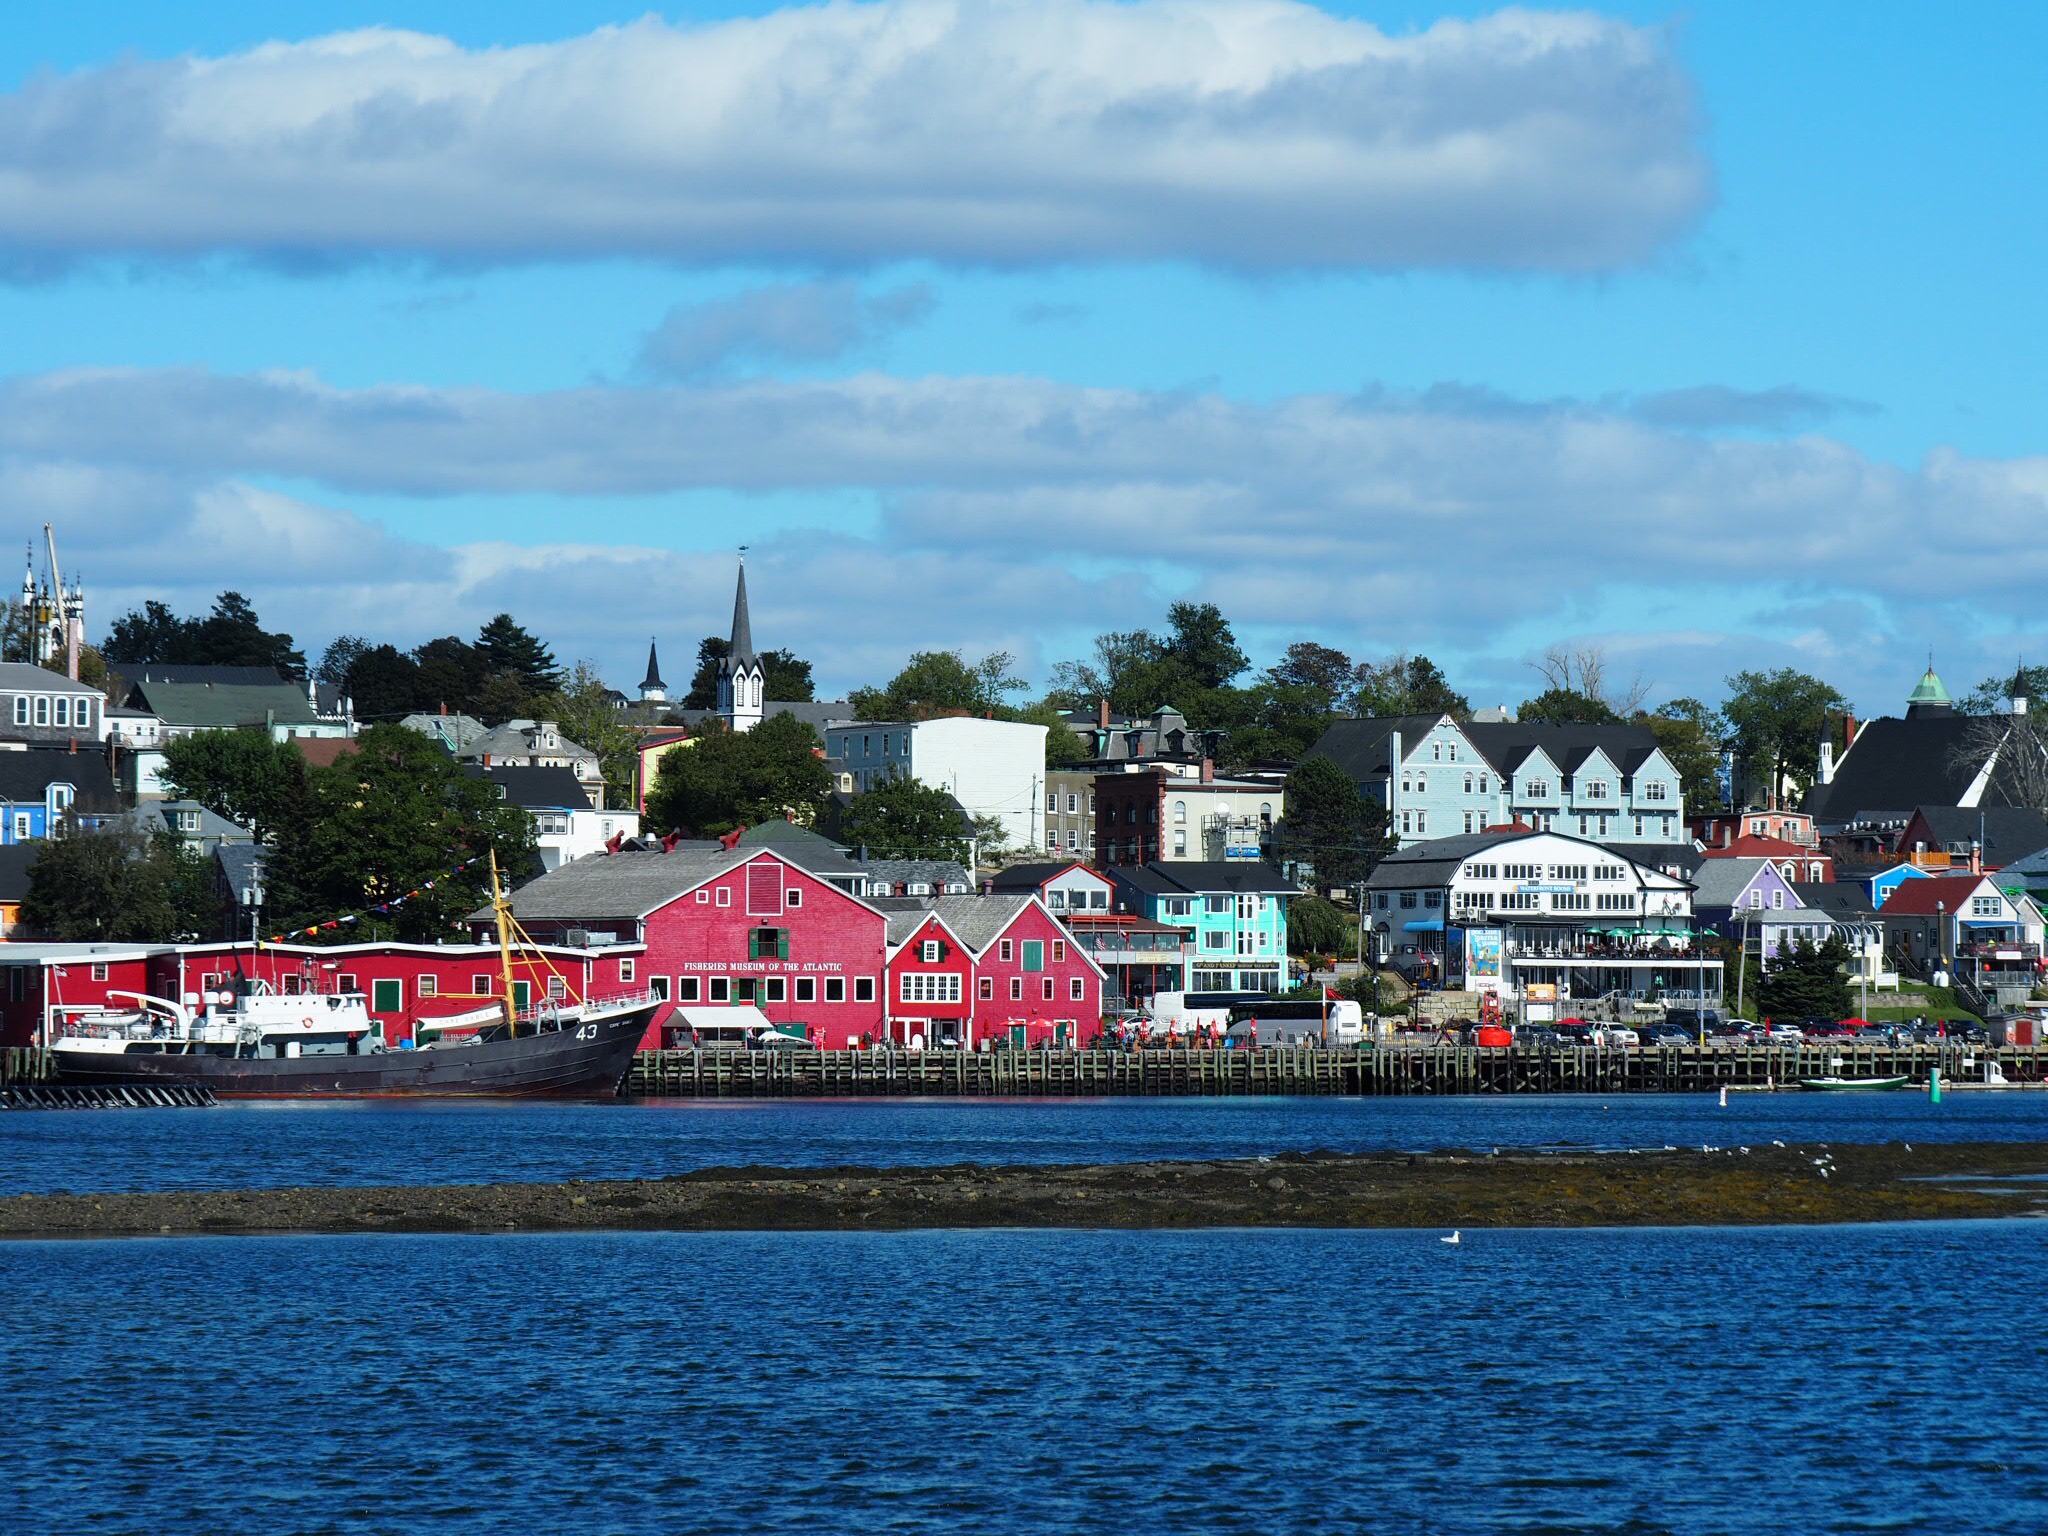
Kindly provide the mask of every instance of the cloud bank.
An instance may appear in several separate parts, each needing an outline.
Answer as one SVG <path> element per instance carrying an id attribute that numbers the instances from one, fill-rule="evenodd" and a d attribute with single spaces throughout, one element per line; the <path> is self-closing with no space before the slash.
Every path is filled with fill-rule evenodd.
<path id="1" fill-rule="evenodd" d="M 927 317 L 936 302 L 929 284 L 917 284 L 874 295 L 864 294 L 856 283 L 845 280 L 768 286 L 709 303 L 675 306 L 645 341 L 638 360 L 641 370 L 656 375 L 685 379 L 713 373 L 732 365 L 772 362 L 816 363 L 843 358 Z"/>
<path id="2" fill-rule="evenodd" d="M 1963 635 L 2026 615 L 2048 574 L 2048 459 L 1974 460 L 1944 450 L 1908 469 L 1815 435 L 1777 441 L 1658 428 L 1614 407 L 1509 401 L 1467 390 L 1295 396 L 1254 404 L 1212 393 L 1093 389 L 1022 377 L 723 382 L 524 393 L 392 386 L 343 390 L 306 376 L 123 370 L 70 372 L 0 381 L 0 493 L 57 514 L 97 579 L 279 590 L 335 630 L 373 628 L 423 639 L 512 606 L 577 655 L 716 632 L 729 603 L 728 566 L 700 552 L 753 538 L 780 639 L 821 659 L 821 681 L 867 680 L 914 648 L 1012 649 L 1033 666 L 1065 653 L 1043 636 L 1149 622 L 1166 596 L 1216 599 L 1241 624 L 1354 648 L 1482 649 L 1515 626 L 1740 636 L 1775 604 L 1857 598 L 1864 618 L 1841 635 L 1840 682 L 1888 661 L 1869 636 Z M 436 548 L 438 499 L 558 496 L 568 544 L 538 552 L 512 543 Z M 873 525 L 758 534 L 728 494 L 849 490 L 877 507 Z M 1682 677 L 1785 655 L 1673 644 Z M 352 495 L 414 499 L 402 522 L 341 511 Z M 1830 628 L 1802 621 L 1779 642 L 1825 661 Z M 264 488 L 266 482 L 318 487 L 320 506 Z M 693 492 L 722 493 L 716 518 L 688 513 Z M 630 526 L 614 549 L 573 530 Z"/>
<path id="3" fill-rule="evenodd" d="M 1594 273 L 1646 262 L 1692 226 L 1711 194 L 1692 88 L 1658 32 L 1587 14 L 1513 10 L 1397 36 L 1287 0 L 880 0 L 798 8 L 695 27 L 648 19 L 555 43 L 472 50 L 420 33 L 374 28 L 210 58 L 129 61 L 33 81 L 0 99 L 0 260 L 27 274 L 83 258 L 189 259 L 227 252 L 283 262 L 411 258 L 458 265 L 629 256 L 688 263 L 866 264 L 918 258 L 995 265 L 1185 259 L 1250 270 L 1430 267 Z"/>

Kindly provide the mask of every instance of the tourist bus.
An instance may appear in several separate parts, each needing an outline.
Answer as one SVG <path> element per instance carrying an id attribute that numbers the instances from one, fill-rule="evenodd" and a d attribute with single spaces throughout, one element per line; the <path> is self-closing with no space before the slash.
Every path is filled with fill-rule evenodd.
<path id="1" fill-rule="evenodd" d="M 1279 1000 L 1262 997 L 1232 1006 L 1227 1027 L 1228 1037 L 1241 1044 L 1278 1045 L 1325 1045 L 1333 1048 L 1359 1046 L 1367 1040 L 1362 1006 L 1353 1000 Z"/>
<path id="2" fill-rule="evenodd" d="M 1154 1034 L 1172 1030 L 1182 1035 L 1212 1027 L 1220 1032 L 1228 1025 L 1232 1009 L 1242 1005 L 1255 1004 L 1266 1001 L 1264 993 L 1246 991 L 1156 992 L 1147 1004 L 1148 1029 Z"/>

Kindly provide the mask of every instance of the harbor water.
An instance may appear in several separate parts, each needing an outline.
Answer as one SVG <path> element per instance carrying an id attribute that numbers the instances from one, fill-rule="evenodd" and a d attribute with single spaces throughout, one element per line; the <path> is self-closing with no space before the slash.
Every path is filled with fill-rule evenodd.
<path id="1" fill-rule="evenodd" d="M 2048 1091 L 1956 1093 L 1937 1106 L 1920 1093 L 1834 1095 L 1790 1092 L 1730 1095 L 1725 1108 L 1711 1095 L 1514 1096 L 1351 1099 L 1233 1098 L 1026 1100 L 654 1100 L 608 1103 L 494 1101 L 237 1102 L 205 1110 L 33 1111 L 0 1114 L 0 1193 L 656 1177 L 709 1166 L 1077 1162 L 1249 1157 L 1292 1151 L 1566 1146 L 1610 1148 L 1816 1141 L 2048 1140 Z"/>
<path id="2" fill-rule="evenodd" d="M 1902 1227 L 1468 1232 L 1456 1248 L 1427 1232 L 967 1232 L 178 1239 L 0 1245 L 0 1284 L 21 1299 L 0 1339 L 9 1410 L 0 1422 L 0 1529 L 12 1533 L 516 1533 L 1055 1532 L 1698 1533 L 2041 1532 L 2048 1510 L 2033 1404 L 2048 1367 L 2031 1303 L 2048 1259 L 2048 1227 L 2015 1222 Z"/>

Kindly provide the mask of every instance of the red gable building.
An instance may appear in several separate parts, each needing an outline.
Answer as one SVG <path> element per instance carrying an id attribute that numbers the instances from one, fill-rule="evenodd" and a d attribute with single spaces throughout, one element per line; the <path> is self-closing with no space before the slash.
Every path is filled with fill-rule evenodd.
<path id="1" fill-rule="evenodd" d="M 1019 1046 L 1084 1044 L 1100 1031 L 1105 973 L 1034 894 L 1011 893 L 974 897 L 945 897 L 927 902 L 881 901 L 889 913 L 888 1008 L 887 1038 L 897 1043 L 952 1043 L 969 1050 L 1000 1040 Z"/>
<path id="2" fill-rule="evenodd" d="M 649 988 L 672 1005 L 654 1018 L 645 1045 L 658 1045 L 677 1007 L 752 1005 L 774 1024 L 800 1026 L 817 1045 L 837 1049 L 880 1034 L 887 923 L 883 913 L 769 849 L 740 848 L 729 851 L 626 852 L 578 859 L 526 885 L 512 896 L 513 916 L 536 942 L 597 949 L 639 945 L 624 981 Z M 481 929 L 487 913 L 472 916 Z"/>

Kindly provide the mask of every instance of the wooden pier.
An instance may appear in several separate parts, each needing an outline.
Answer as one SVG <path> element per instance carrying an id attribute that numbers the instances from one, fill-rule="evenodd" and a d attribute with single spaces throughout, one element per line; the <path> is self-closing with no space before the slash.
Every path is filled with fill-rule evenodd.
<path id="1" fill-rule="evenodd" d="M 1967 1089 L 1994 1062 L 2010 1083 L 2041 1092 L 2048 1081 L 2048 1047 L 1813 1045 L 1666 1046 L 1600 1049 L 1522 1047 L 1406 1046 L 1353 1050 L 1270 1047 L 1247 1051 L 1214 1049 L 933 1051 L 875 1050 L 657 1051 L 639 1054 L 624 1087 L 630 1095 L 696 1097 L 935 1096 L 939 1097 L 1284 1096 L 1714 1092 L 1722 1089 L 1796 1088 L 1802 1077 L 1907 1078 L 1921 1085 L 1938 1066 L 1945 1084 Z"/>
<path id="2" fill-rule="evenodd" d="M 38 1046 L 0 1048 L 0 1089 L 22 1084 L 42 1082 L 53 1076 L 53 1060 L 49 1051 Z"/>

